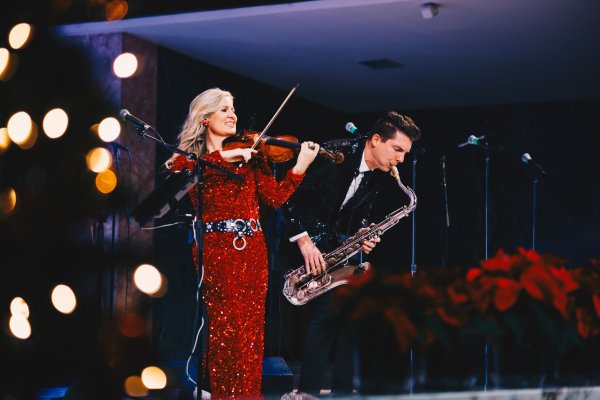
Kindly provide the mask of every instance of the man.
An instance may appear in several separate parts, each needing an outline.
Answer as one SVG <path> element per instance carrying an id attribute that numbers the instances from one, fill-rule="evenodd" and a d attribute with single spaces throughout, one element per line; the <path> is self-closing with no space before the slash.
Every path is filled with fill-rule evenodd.
<path id="1" fill-rule="evenodd" d="M 406 154 L 411 150 L 412 143 L 420 137 L 420 130 L 409 117 L 390 111 L 376 121 L 365 137 L 355 139 L 330 142 L 330 150 L 343 151 L 346 160 L 341 164 L 315 163 L 299 188 L 288 202 L 286 209 L 290 224 L 290 241 L 297 243 L 308 271 L 316 275 L 324 272 L 326 266 L 321 252 L 330 252 L 359 229 L 368 225 L 373 203 L 378 193 L 381 180 L 385 178 L 391 168 L 403 162 Z M 352 344 L 348 333 L 337 325 L 332 305 L 333 291 L 329 291 L 309 302 L 309 317 L 303 362 L 298 391 L 318 395 L 322 387 L 322 380 L 334 339 L 336 344 L 333 374 L 332 391 L 338 393 L 352 393 L 354 369 Z M 380 239 L 363 242 L 363 252 L 369 253 Z"/>

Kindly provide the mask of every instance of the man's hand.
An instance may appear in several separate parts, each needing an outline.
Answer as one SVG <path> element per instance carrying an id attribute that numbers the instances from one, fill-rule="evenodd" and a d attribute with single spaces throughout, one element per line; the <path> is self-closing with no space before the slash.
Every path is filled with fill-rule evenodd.
<path id="1" fill-rule="evenodd" d="M 376 245 L 378 243 L 381 241 L 381 237 L 377 237 L 369 241 L 367 240 L 363 241 L 362 246 L 362 250 L 365 254 L 369 254 L 373 249 Z M 359 229 L 358 233 L 363 232 L 369 228 L 362 228 L 360 229 Z M 373 225 L 375 224 L 371 224 L 371 226 Z"/>
<path id="2" fill-rule="evenodd" d="M 308 235 L 298 238 L 297 242 L 301 253 L 304 258 L 305 265 L 307 272 L 316 275 L 326 272 L 326 264 L 319 249 L 314 245 L 312 241 Z"/>

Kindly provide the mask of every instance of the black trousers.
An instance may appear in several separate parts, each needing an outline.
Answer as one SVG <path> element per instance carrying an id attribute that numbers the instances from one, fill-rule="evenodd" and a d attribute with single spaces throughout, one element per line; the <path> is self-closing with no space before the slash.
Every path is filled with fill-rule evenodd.
<path id="1" fill-rule="evenodd" d="M 333 369 L 332 392 L 340 394 L 351 394 L 353 390 L 354 364 L 354 345 L 351 333 L 340 319 L 338 313 L 332 310 L 332 301 L 335 289 L 314 299 L 308 303 L 309 310 L 307 336 L 306 334 L 303 362 L 299 382 L 298 391 L 318 395 L 325 384 L 324 377 L 332 348 L 335 342 Z"/>

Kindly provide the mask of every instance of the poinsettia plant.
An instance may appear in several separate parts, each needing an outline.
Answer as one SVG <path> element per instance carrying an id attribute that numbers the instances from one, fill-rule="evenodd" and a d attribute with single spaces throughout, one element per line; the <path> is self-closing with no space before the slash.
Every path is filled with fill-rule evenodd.
<path id="1" fill-rule="evenodd" d="M 356 326 L 365 321 L 386 321 L 392 331 L 400 350 L 405 351 L 412 346 L 426 348 L 437 341 L 447 345 L 452 340 L 465 335 L 478 335 L 506 338 L 519 344 L 542 342 L 553 346 L 560 354 L 600 333 L 600 262 L 593 260 L 590 266 L 567 269 L 563 260 L 556 256 L 519 248 L 517 254 L 508 254 L 500 249 L 494 257 L 482 261 L 464 274 L 457 269 L 423 268 L 413 277 L 409 273 L 388 275 L 364 274 L 351 284 L 339 288 L 336 299 L 344 315 Z"/>

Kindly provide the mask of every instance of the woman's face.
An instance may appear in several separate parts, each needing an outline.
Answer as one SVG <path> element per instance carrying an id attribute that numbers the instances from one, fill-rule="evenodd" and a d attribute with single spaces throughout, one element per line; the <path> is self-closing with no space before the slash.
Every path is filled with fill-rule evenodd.
<path id="1" fill-rule="evenodd" d="M 213 113 L 208 118 L 208 124 L 207 129 L 209 134 L 220 136 L 230 136 L 236 133 L 236 129 L 237 117 L 234 109 L 232 97 L 225 97 L 221 102 L 219 109 Z"/>

